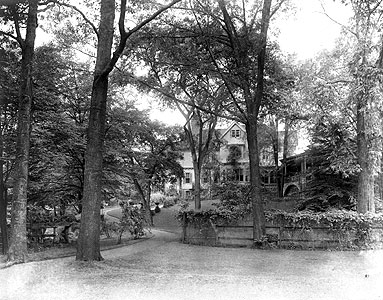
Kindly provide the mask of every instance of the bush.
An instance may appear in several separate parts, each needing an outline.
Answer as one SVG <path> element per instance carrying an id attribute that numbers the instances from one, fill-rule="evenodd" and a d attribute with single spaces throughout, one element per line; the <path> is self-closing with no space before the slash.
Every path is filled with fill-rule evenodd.
<path id="1" fill-rule="evenodd" d="M 127 201 L 121 201 L 120 205 L 122 209 L 122 216 L 118 228 L 119 237 L 117 243 L 121 243 L 122 234 L 126 231 L 129 231 L 132 236 L 137 239 L 141 236 L 145 236 L 145 230 L 149 230 L 149 226 L 147 220 L 146 220 L 144 211 L 140 207 L 130 205 Z"/>
<path id="2" fill-rule="evenodd" d="M 355 242 L 356 242 L 357 246 L 368 246 L 370 242 L 370 230 L 374 227 L 381 227 L 383 223 L 383 214 L 360 214 L 354 211 L 342 210 L 333 209 L 333 210 L 318 213 L 306 211 L 291 213 L 280 211 L 269 211 L 265 212 L 266 221 L 279 226 L 289 226 L 302 228 L 304 230 L 310 230 L 314 227 L 319 226 L 325 226 L 338 233 L 339 237 L 348 237 L 348 233 L 353 232 L 356 234 L 356 241 L 351 241 L 347 241 L 347 238 L 344 238 L 345 241 L 355 246 Z"/>
<path id="3" fill-rule="evenodd" d="M 48 210 L 40 206 L 28 205 L 27 214 L 27 223 L 31 224 L 40 223 L 44 223 L 47 225 L 58 225 L 76 222 L 76 218 L 74 214 L 56 215 L 55 216 L 53 210 Z"/>
<path id="4" fill-rule="evenodd" d="M 226 221 L 237 220 L 241 218 L 250 213 L 251 205 L 250 193 L 251 189 L 249 185 L 245 184 L 240 184 L 236 182 L 227 182 L 215 187 L 213 191 L 215 195 L 220 201 L 221 202 L 212 204 L 217 207 L 213 213 Z"/>
<path id="5" fill-rule="evenodd" d="M 250 213 L 251 208 L 250 197 L 250 185 L 240 184 L 236 182 L 226 182 L 222 184 L 214 186 L 212 191 L 215 199 L 219 199 L 220 203 L 213 203 L 214 208 L 208 210 L 195 212 L 195 211 L 189 208 L 189 202 L 181 203 L 181 207 L 178 213 L 177 218 L 181 223 L 186 215 L 187 222 L 192 223 L 199 223 L 212 222 L 218 224 L 228 224 L 240 220 Z"/>
<path id="6" fill-rule="evenodd" d="M 355 211 L 341 210 L 333 210 L 317 213 L 312 211 L 288 212 L 278 210 L 270 211 L 265 211 L 266 222 L 275 226 L 286 227 L 292 227 L 301 230 L 309 231 L 316 227 L 327 227 L 336 234 L 341 242 L 341 247 L 347 249 L 362 249 L 374 247 L 374 238 L 371 234 L 372 227 L 378 228 L 383 226 L 383 214 L 359 214 Z M 203 211 L 195 211 L 190 209 L 188 205 L 183 205 L 179 211 L 177 218 L 181 223 L 186 219 L 186 223 L 193 224 L 198 227 L 211 226 L 211 223 L 218 225 L 234 225 L 240 220 L 247 219 L 251 214 L 247 211 L 242 210 L 237 206 L 218 206 L 214 209 Z"/>
<path id="7" fill-rule="evenodd" d="M 160 193 L 153 193 L 151 196 L 151 206 L 154 206 L 156 203 L 163 204 L 163 201 L 164 203 L 166 197 L 165 196 L 164 194 Z"/>
<path id="8" fill-rule="evenodd" d="M 163 202 L 163 207 L 166 208 L 176 205 L 179 200 L 178 196 L 167 196 Z"/>

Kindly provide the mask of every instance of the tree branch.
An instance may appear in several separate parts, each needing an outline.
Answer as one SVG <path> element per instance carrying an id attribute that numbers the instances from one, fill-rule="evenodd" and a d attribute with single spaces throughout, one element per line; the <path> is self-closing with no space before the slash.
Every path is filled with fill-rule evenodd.
<path id="1" fill-rule="evenodd" d="M 132 29 L 127 32 L 121 28 L 121 19 L 125 16 L 126 6 L 121 6 L 120 18 L 120 22 L 119 26 L 121 31 L 125 33 L 120 36 L 120 40 L 118 45 L 109 63 L 104 70 L 103 73 L 105 75 L 109 74 L 113 69 L 115 65 L 120 57 L 125 47 L 128 38 L 138 31 L 153 20 L 158 16 L 171 7 L 182 0 L 175 0 L 168 4 L 164 6 L 149 17 L 136 26 Z M 122 0 L 120 5 L 126 4 L 126 0 Z"/>
<path id="2" fill-rule="evenodd" d="M 14 24 L 14 25 L 16 33 L 16 39 L 22 49 L 24 48 L 25 41 L 24 40 L 22 37 L 20 30 L 20 26 L 18 17 L 19 17 L 16 10 L 16 7 L 12 7 L 12 10 L 11 8 Z"/>
<path id="3" fill-rule="evenodd" d="M 323 10 L 323 12 L 319 12 L 323 14 L 332 21 L 340 26 L 345 29 L 356 37 L 358 37 L 357 33 L 356 33 L 346 26 L 337 21 L 328 15 L 328 13 L 327 13 L 325 8 L 322 2 L 322 0 L 320 3 Z"/>
<path id="4" fill-rule="evenodd" d="M 7 36 L 15 40 L 19 43 L 19 39 L 15 36 L 10 33 L 0 30 L 0 34 Z"/>
<path id="5" fill-rule="evenodd" d="M 158 87 L 156 87 L 152 85 L 144 80 L 137 77 L 131 74 L 127 75 L 133 80 L 147 87 L 152 90 L 157 92 L 162 95 L 176 102 L 176 103 L 180 103 L 186 106 L 192 107 L 193 109 L 197 109 L 203 111 L 207 113 L 212 114 L 225 119 L 232 120 L 234 121 L 243 123 L 244 122 L 240 118 L 232 117 L 219 113 L 215 112 L 200 106 L 194 103 L 191 103 L 187 101 L 180 99 L 166 91 Z"/>
<path id="6" fill-rule="evenodd" d="M 89 24 L 91 26 L 97 37 L 98 38 L 99 38 L 99 34 L 97 28 L 86 16 L 81 10 L 74 5 L 69 4 L 65 3 L 55 0 L 51 0 L 51 2 L 57 4 L 61 6 L 64 6 L 70 8 L 74 10 L 81 15 L 85 22 Z"/>

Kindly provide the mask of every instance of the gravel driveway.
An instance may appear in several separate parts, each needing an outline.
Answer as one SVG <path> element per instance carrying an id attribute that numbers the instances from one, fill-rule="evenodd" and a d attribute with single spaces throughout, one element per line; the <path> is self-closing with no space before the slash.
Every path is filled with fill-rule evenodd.
<path id="1" fill-rule="evenodd" d="M 274 299 L 343 299 L 347 300 L 360 299 L 383 299 L 383 251 L 353 252 L 271 250 L 266 251 L 243 248 L 223 248 L 203 247 L 181 244 L 179 240 L 179 234 L 154 230 L 154 237 L 136 244 L 102 252 L 105 262 L 83 263 L 75 262 L 73 257 L 29 263 L 0 270 L 0 300 L 11 300 L 97 299 L 149 299 L 153 300 L 162 299 L 204 299 Z"/>

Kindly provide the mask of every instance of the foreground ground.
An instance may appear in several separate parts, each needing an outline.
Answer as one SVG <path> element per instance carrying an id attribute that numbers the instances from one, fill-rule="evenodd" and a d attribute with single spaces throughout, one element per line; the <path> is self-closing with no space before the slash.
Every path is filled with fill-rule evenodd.
<path id="1" fill-rule="evenodd" d="M 203 247 L 181 244 L 179 240 L 179 233 L 169 227 L 167 231 L 153 230 L 153 236 L 137 243 L 101 252 L 106 261 L 93 263 L 78 263 L 71 257 L 33 262 L 0 270 L 0 299 L 14 300 L 21 299 L 147 299 L 155 300 L 160 299 L 324 299 L 383 299 L 383 251 L 350 252 L 271 250 L 266 251 L 243 248 L 239 249 Z M 163 217 L 169 212 L 163 211 Z M 157 219 L 157 225 L 162 223 Z"/>

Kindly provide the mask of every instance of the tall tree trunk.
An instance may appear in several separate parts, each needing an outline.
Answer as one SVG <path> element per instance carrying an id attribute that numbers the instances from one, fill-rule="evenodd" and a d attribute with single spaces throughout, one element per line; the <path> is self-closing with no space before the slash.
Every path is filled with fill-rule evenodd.
<path id="1" fill-rule="evenodd" d="M 198 158 L 196 162 L 193 157 L 194 180 L 194 190 L 193 192 L 195 204 L 195 209 L 201 209 L 201 167 L 198 160 Z"/>
<path id="2" fill-rule="evenodd" d="M 274 129 L 272 138 L 273 148 L 273 152 L 275 168 L 275 174 L 277 183 L 277 196 L 282 198 L 283 194 L 283 189 L 281 185 L 281 178 L 279 175 L 279 134 L 278 130 L 279 124 L 277 117 L 274 125 Z"/>
<path id="3" fill-rule="evenodd" d="M 259 111 L 262 101 L 264 89 L 264 74 L 266 55 L 267 33 L 269 24 L 271 5 L 272 0 L 264 0 L 262 12 L 262 16 L 260 38 L 260 43 L 261 47 L 257 59 L 258 64 L 257 77 L 257 84 L 255 98 L 251 103 L 247 98 L 247 104 L 248 120 L 246 126 L 249 149 L 250 176 L 253 211 L 253 234 L 254 246 L 262 246 L 265 233 L 265 222 L 264 209 L 261 194 L 261 186 L 259 160 L 258 141 L 258 117 Z M 245 91 L 245 95 L 250 93 Z"/>
<path id="4" fill-rule="evenodd" d="M 190 122 L 184 126 L 184 130 L 188 139 L 190 147 L 193 166 L 194 180 L 194 187 L 193 194 L 194 198 L 195 208 L 197 210 L 201 209 L 201 182 L 200 178 L 201 170 L 201 166 L 200 161 L 204 160 L 204 155 L 201 150 L 202 137 L 201 135 L 202 131 L 200 127 L 194 132 L 199 132 L 199 135 L 195 138 L 199 139 L 199 143 L 196 143 L 192 128 Z M 197 147 L 199 150 L 197 155 Z"/>
<path id="5" fill-rule="evenodd" d="M 142 200 L 142 204 L 145 212 L 145 217 L 147 222 L 152 226 L 153 226 L 153 217 L 151 214 L 150 206 L 151 192 L 151 187 L 148 187 L 148 189 L 146 194 L 146 196 L 143 188 L 137 179 L 133 179 L 136 189 L 140 196 Z"/>
<path id="6" fill-rule="evenodd" d="M 253 228 L 253 234 L 254 246 L 261 247 L 263 237 L 265 236 L 265 221 L 264 210 L 261 193 L 261 185 L 260 174 L 259 157 L 257 131 L 257 119 L 254 117 L 246 124 L 247 138 L 249 150 L 250 179 L 252 206 Z"/>
<path id="7" fill-rule="evenodd" d="M 32 69 L 37 22 L 37 14 L 38 0 L 29 0 L 29 6 L 25 40 L 19 40 L 22 48 L 22 57 L 20 77 L 19 105 L 18 110 L 17 139 L 16 152 L 15 179 L 13 187 L 13 192 L 10 236 L 8 254 L 8 262 L 12 264 L 25 262 L 27 255 L 27 240 L 26 223 L 27 201 L 27 192 L 28 174 L 29 158 L 31 122 L 32 85 Z"/>
<path id="8" fill-rule="evenodd" d="M 146 215 L 147 221 L 150 226 L 154 226 L 153 216 L 151 210 L 151 194 L 152 190 L 151 188 L 151 184 L 152 183 L 148 182 L 147 187 L 147 192 L 146 201 L 144 202 Z"/>
<path id="9" fill-rule="evenodd" d="M 5 191 L 3 177 L 3 168 L 2 161 L 0 161 L 0 230 L 1 234 L 2 254 L 6 254 L 8 250 L 8 238 L 7 219 L 7 199 L 5 196 Z"/>
<path id="10" fill-rule="evenodd" d="M 374 169 L 370 162 L 371 162 L 369 143 L 366 131 L 366 115 L 368 115 L 367 110 L 367 101 L 366 96 L 360 95 L 362 96 L 358 99 L 357 110 L 357 140 L 358 162 L 361 170 L 358 176 L 358 194 L 357 211 L 360 213 L 375 212 L 374 191 Z"/>
<path id="11" fill-rule="evenodd" d="M 281 170 L 281 183 L 282 197 L 284 196 L 283 193 L 286 177 L 286 161 L 288 153 L 288 144 L 289 128 L 290 126 L 287 118 L 285 118 L 284 136 L 283 145 L 283 158 L 282 160 L 283 162 Z"/>
<path id="12" fill-rule="evenodd" d="M 381 81 L 378 75 L 383 65 L 383 41 L 381 36 L 380 45 L 375 44 L 373 31 L 374 33 L 377 29 L 376 19 L 380 19 L 380 5 L 376 5 L 373 1 L 351 1 L 353 10 L 354 31 L 356 40 L 354 60 L 350 65 L 354 79 L 354 85 L 353 96 L 356 100 L 357 118 L 357 148 L 358 162 L 360 169 L 358 177 L 358 188 L 357 211 L 360 213 L 375 212 L 375 205 L 374 176 L 379 168 L 379 163 L 375 163 L 378 158 L 376 154 L 380 146 L 377 140 L 380 134 L 375 128 L 377 125 L 375 121 L 379 119 L 377 108 L 381 97 L 380 92 L 375 92 L 381 89 Z M 371 60 L 375 57 L 375 51 L 379 51 L 379 55 L 374 67 Z"/>
<path id="13" fill-rule="evenodd" d="M 111 57 L 114 30 L 115 8 L 115 0 L 101 0 L 100 21 L 98 36 L 97 56 L 92 91 L 91 104 L 88 131 L 88 138 L 85 158 L 84 185 L 84 192 L 82 204 L 82 214 L 80 232 L 77 249 L 76 260 L 101 260 L 100 247 L 100 215 L 101 201 L 103 148 L 104 144 L 105 130 L 106 110 L 108 87 L 108 77 L 124 50 L 128 38 L 163 12 L 181 0 L 175 0 L 169 4 L 164 6 L 132 29 L 128 32 L 125 31 L 126 0 L 121 0 L 119 23 L 120 40 L 112 56 Z"/>
<path id="14" fill-rule="evenodd" d="M 100 222 L 101 224 L 100 212 L 102 195 L 101 191 L 102 187 L 102 168 L 105 130 L 106 109 L 108 86 L 108 73 L 103 72 L 111 60 L 111 53 L 114 29 L 113 29 L 115 14 L 115 0 L 103 0 L 101 3 L 101 15 L 98 40 L 97 57 L 92 90 L 91 103 L 88 131 L 88 136 L 85 161 L 84 190 L 82 204 L 82 211 L 80 231 L 76 256 L 76 260 L 90 261 L 95 260 L 102 260 L 100 249 Z"/>
<path id="15" fill-rule="evenodd" d="M 3 150 L 4 145 L 3 142 L 3 131 L 2 124 L 0 124 L 0 227 L 1 234 L 2 254 L 6 254 L 8 250 L 8 241 L 7 218 L 7 199 L 5 195 L 5 187 L 4 176 L 3 174 L 4 170 L 3 159 L 1 159 L 3 156 L 4 151 Z M 1 111 L 1 106 L 0 109 Z"/>

